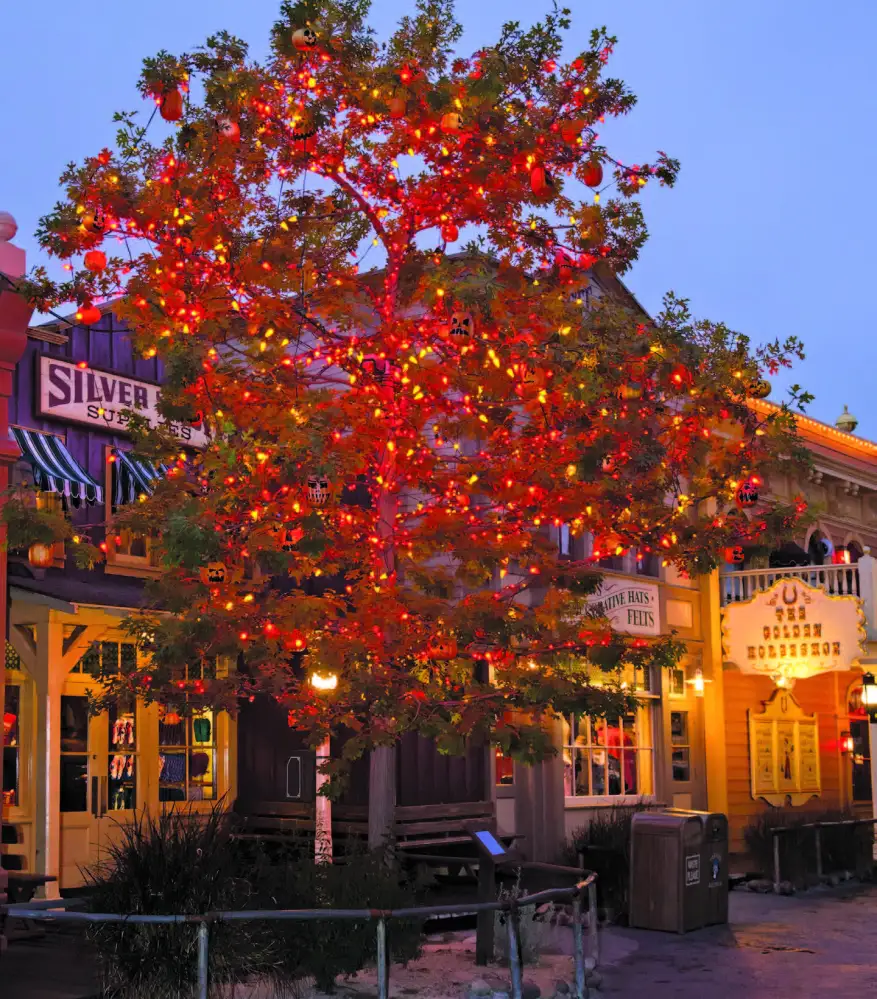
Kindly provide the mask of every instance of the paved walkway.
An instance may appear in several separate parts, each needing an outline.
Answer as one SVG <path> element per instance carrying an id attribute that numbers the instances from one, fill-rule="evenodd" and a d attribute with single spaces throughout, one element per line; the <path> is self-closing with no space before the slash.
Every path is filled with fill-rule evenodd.
<path id="1" fill-rule="evenodd" d="M 605 935 L 605 962 L 601 962 L 605 997 L 660 999 L 806 999 L 825 996 L 834 999 L 857 999 L 877 995 L 877 886 L 850 885 L 836 889 L 812 891 L 795 897 L 781 897 L 736 890 L 730 894 L 730 924 L 680 936 L 646 931 L 611 929 Z"/>

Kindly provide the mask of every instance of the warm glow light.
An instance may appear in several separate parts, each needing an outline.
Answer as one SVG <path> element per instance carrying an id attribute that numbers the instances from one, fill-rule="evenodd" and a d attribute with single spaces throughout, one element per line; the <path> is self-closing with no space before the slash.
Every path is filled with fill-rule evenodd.
<path id="1" fill-rule="evenodd" d="M 314 689 L 324 691 L 333 690 L 337 688 L 338 684 L 338 675 L 333 673 L 325 675 L 315 672 L 310 674 L 310 684 Z"/>

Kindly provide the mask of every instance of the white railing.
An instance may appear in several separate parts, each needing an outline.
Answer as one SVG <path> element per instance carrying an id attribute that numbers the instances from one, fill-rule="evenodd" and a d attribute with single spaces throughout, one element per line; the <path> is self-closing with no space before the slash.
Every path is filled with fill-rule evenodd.
<path id="1" fill-rule="evenodd" d="M 858 565 L 817 565 L 783 568 L 753 569 L 720 574 L 720 589 L 722 606 L 747 600 L 759 593 L 768 590 L 777 580 L 800 579 L 811 586 L 822 589 L 834 596 L 861 596 Z"/>

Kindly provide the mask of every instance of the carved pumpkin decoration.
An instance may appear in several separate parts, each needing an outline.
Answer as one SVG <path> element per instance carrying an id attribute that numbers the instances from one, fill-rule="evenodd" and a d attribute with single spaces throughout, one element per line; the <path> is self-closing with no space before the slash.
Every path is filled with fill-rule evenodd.
<path id="1" fill-rule="evenodd" d="M 46 568 L 51 566 L 54 561 L 54 557 L 53 546 L 41 543 L 33 543 L 28 550 L 28 561 L 33 566 L 41 568 Z"/>
<path id="2" fill-rule="evenodd" d="M 553 189 L 553 183 L 550 173 L 542 166 L 534 166 L 531 171 L 530 176 L 530 185 L 532 193 L 536 196 L 541 198 L 550 194 Z"/>
<path id="3" fill-rule="evenodd" d="M 738 507 L 742 509 L 750 508 L 756 505 L 759 501 L 758 482 L 755 478 L 750 478 L 741 484 L 736 491 L 735 500 Z"/>
<path id="4" fill-rule="evenodd" d="M 745 559 L 745 552 L 741 545 L 727 547 L 725 550 L 725 561 L 730 564 L 742 564 Z"/>
<path id="5" fill-rule="evenodd" d="M 80 224 L 81 228 L 90 235 L 102 235 L 106 228 L 106 219 L 101 208 L 97 208 L 85 212 L 82 216 Z"/>
<path id="6" fill-rule="evenodd" d="M 768 397 L 772 389 L 771 382 L 763 378 L 759 378 L 749 384 L 747 394 L 748 396 L 755 399 L 763 399 Z"/>
<path id="7" fill-rule="evenodd" d="M 329 479 L 324 475 L 313 475 L 308 477 L 306 486 L 307 498 L 313 506 L 321 507 L 326 505 L 330 498 L 331 494 L 331 484 Z"/>
<path id="8" fill-rule="evenodd" d="M 603 180 L 603 167 L 599 160 L 593 159 L 587 165 L 584 170 L 582 177 L 583 182 L 589 187 L 596 188 L 602 184 Z"/>
<path id="9" fill-rule="evenodd" d="M 183 115 L 183 98 L 179 89 L 173 88 L 163 93 L 161 97 L 159 108 L 161 117 L 166 121 L 173 122 L 180 120 Z"/>
<path id="10" fill-rule="evenodd" d="M 432 660 L 437 661 L 448 661 L 453 659 L 457 656 L 458 650 L 456 638 L 451 635 L 434 634 L 429 640 L 427 646 L 427 657 Z"/>
<path id="11" fill-rule="evenodd" d="M 216 561 L 208 563 L 207 567 L 200 570 L 201 581 L 208 585 L 220 585 L 225 583 L 228 577 L 228 573 L 227 568 L 224 563 Z"/>
<path id="12" fill-rule="evenodd" d="M 106 268 L 107 260 L 106 254 L 99 250 L 90 250 L 85 255 L 83 261 L 85 269 L 93 273 L 100 273 Z"/>
<path id="13" fill-rule="evenodd" d="M 164 712 L 162 716 L 160 705 L 160 719 L 163 724 L 171 726 L 175 726 L 181 723 L 182 719 L 179 713 L 174 708 L 164 708 Z"/>
<path id="14" fill-rule="evenodd" d="M 462 125 L 462 116 L 458 113 L 454 112 L 450 112 L 443 115 L 441 122 L 441 130 L 446 134 L 458 134 Z"/>
<path id="15" fill-rule="evenodd" d="M 99 309 L 92 305 L 83 305 L 77 310 L 76 317 L 78 321 L 87 326 L 93 325 L 100 321 L 101 317 L 101 313 Z"/>
<path id="16" fill-rule="evenodd" d="M 474 318 L 471 313 L 460 311 L 455 311 L 450 318 L 447 324 L 442 327 L 442 335 L 448 337 L 457 338 L 455 337 L 466 338 L 475 337 L 475 323 Z"/>
<path id="17" fill-rule="evenodd" d="M 312 51 L 316 48 L 317 42 L 317 35 L 311 28 L 298 28 L 292 35 L 292 42 L 293 46 L 297 51 L 306 52 Z"/>

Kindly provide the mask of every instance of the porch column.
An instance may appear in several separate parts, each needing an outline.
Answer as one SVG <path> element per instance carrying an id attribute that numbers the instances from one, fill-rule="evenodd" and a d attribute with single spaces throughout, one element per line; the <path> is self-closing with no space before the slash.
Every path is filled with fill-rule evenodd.
<path id="1" fill-rule="evenodd" d="M 515 833 L 524 837 L 518 844 L 530 861 L 557 863 L 566 836 L 565 821 L 562 748 L 563 743 L 562 724 L 560 718 L 548 723 L 553 745 L 560 751 L 555 756 L 533 765 L 515 763 L 514 781 L 515 789 Z"/>
<path id="2" fill-rule="evenodd" d="M 17 225 L 9 213 L 0 211 L 0 503 L 9 483 L 9 471 L 21 453 L 16 444 L 9 440 L 9 420 L 8 405 L 13 389 L 13 377 L 16 365 L 22 356 L 26 345 L 26 333 L 32 312 L 26 301 L 15 290 L 14 280 L 24 275 L 26 268 L 25 251 L 11 243 L 17 231 Z M 4 642 L 3 653 L 0 657 L 0 710 L 5 704 L 5 642 L 7 638 L 7 572 L 5 527 L 0 521 L 0 634 Z M 7 874 L 0 866 L 0 904 L 6 901 Z M 0 936 L 0 953 L 6 941 Z M 0 806 L 0 831 L 2 831 L 2 806 Z"/>
<path id="3" fill-rule="evenodd" d="M 875 569 L 877 569 L 877 561 L 871 554 L 871 550 L 867 545 L 857 564 L 857 569 L 859 580 L 859 591 L 865 617 L 865 623 L 867 642 L 877 642 L 877 578 L 875 578 Z"/>
<path id="4" fill-rule="evenodd" d="M 37 706 L 36 729 L 36 752 L 34 772 L 34 803 L 36 872 L 55 876 L 60 879 L 61 871 L 60 839 L 61 835 L 60 805 L 61 733 L 61 696 L 66 674 L 62 666 L 63 624 L 54 619 L 55 614 L 50 611 L 48 621 L 39 623 L 36 629 L 36 667 L 34 673 Z M 45 896 L 49 898 L 59 896 L 59 880 L 45 885 Z"/>
<path id="5" fill-rule="evenodd" d="M 707 803 L 707 808 L 711 811 L 728 814 L 728 804 L 726 732 L 725 727 L 723 657 L 721 633 L 720 573 L 716 570 L 702 578 L 700 584 L 700 607 L 704 645 L 703 654 L 703 666 L 705 677 L 713 682 L 704 684 L 703 710 Z"/>

